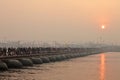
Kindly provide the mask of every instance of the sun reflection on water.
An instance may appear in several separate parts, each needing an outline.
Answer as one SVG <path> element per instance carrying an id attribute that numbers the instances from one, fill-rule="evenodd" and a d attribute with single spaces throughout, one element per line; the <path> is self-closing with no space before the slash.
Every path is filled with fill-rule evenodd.
<path id="1" fill-rule="evenodd" d="M 105 54 L 101 54 L 100 57 L 100 80 L 105 80 Z"/>

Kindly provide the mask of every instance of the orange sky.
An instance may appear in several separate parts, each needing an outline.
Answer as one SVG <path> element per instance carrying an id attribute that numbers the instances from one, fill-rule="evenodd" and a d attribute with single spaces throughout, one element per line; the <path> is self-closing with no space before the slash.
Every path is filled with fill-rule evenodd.
<path id="1" fill-rule="evenodd" d="M 102 34 L 104 34 L 104 39 L 112 41 L 119 42 L 119 37 L 116 35 L 119 35 L 120 25 L 119 20 L 120 22 L 120 1 L 118 0 L 0 0 L 0 28 L 1 26 L 0 33 L 0 38 L 3 39 L 5 38 L 9 40 L 30 40 L 49 41 L 61 41 L 59 42 L 65 41 L 76 42 L 93 41 L 97 40 Z M 101 33 L 100 26 L 104 25 L 107 27 L 105 31 Z"/>

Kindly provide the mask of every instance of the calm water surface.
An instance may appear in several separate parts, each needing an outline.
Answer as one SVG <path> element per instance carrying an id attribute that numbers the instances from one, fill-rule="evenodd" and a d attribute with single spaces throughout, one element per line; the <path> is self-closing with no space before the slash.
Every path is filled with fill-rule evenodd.
<path id="1" fill-rule="evenodd" d="M 34 67 L 29 67 L 22 69 L 12 69 L 6 72 L 0 73 L 0 80 L 120 80 L 120 53 L 103 53 L 101 54 L 95 55 L 84 57 L 73 59 L 67 61 L 51 63 L 39 65 L 35 65 Z"/>

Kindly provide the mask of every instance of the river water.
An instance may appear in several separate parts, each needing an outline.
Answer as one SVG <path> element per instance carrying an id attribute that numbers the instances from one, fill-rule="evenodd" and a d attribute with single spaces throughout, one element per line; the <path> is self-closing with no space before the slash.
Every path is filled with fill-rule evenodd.
<path id="1" fill-rule="evenodd" d="M 12 69 L 6 72 L 4 72 L 0 73 L 0 80 L 120 80 L 120 53 L 118 53 L 114 52 L 116 53 L 103 53 L 96 55 L 94 55 L 83 57 L 78 58 L 65 61 L 52 63 L 44 64 L 40 65 L 36 65 L 33 67 L 29 67 L 22 69 Z"/>

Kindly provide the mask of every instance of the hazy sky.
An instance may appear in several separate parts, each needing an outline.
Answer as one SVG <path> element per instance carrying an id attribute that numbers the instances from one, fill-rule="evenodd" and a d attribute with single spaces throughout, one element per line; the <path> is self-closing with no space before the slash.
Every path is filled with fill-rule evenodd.
<path id="1" fill-rule="evenodd" d="M 96 40 L 100 38 L 101 35 L 103 37 L 105 41 L 111 41 L 120 42 L 120 36 L 119 38 L 120 32 L 120 0 L 0 0 L 0 39 L 15 40 L 29 40 L 34 41 L 32 40 L 43 41 L 56 41 L 60 42 L 64 41 L 71 42 L 79 42 L 94 41 L 98 41 Z M 106 29 L 103 31 L 100 29 L 101 25 L 105 25 Z"/>

